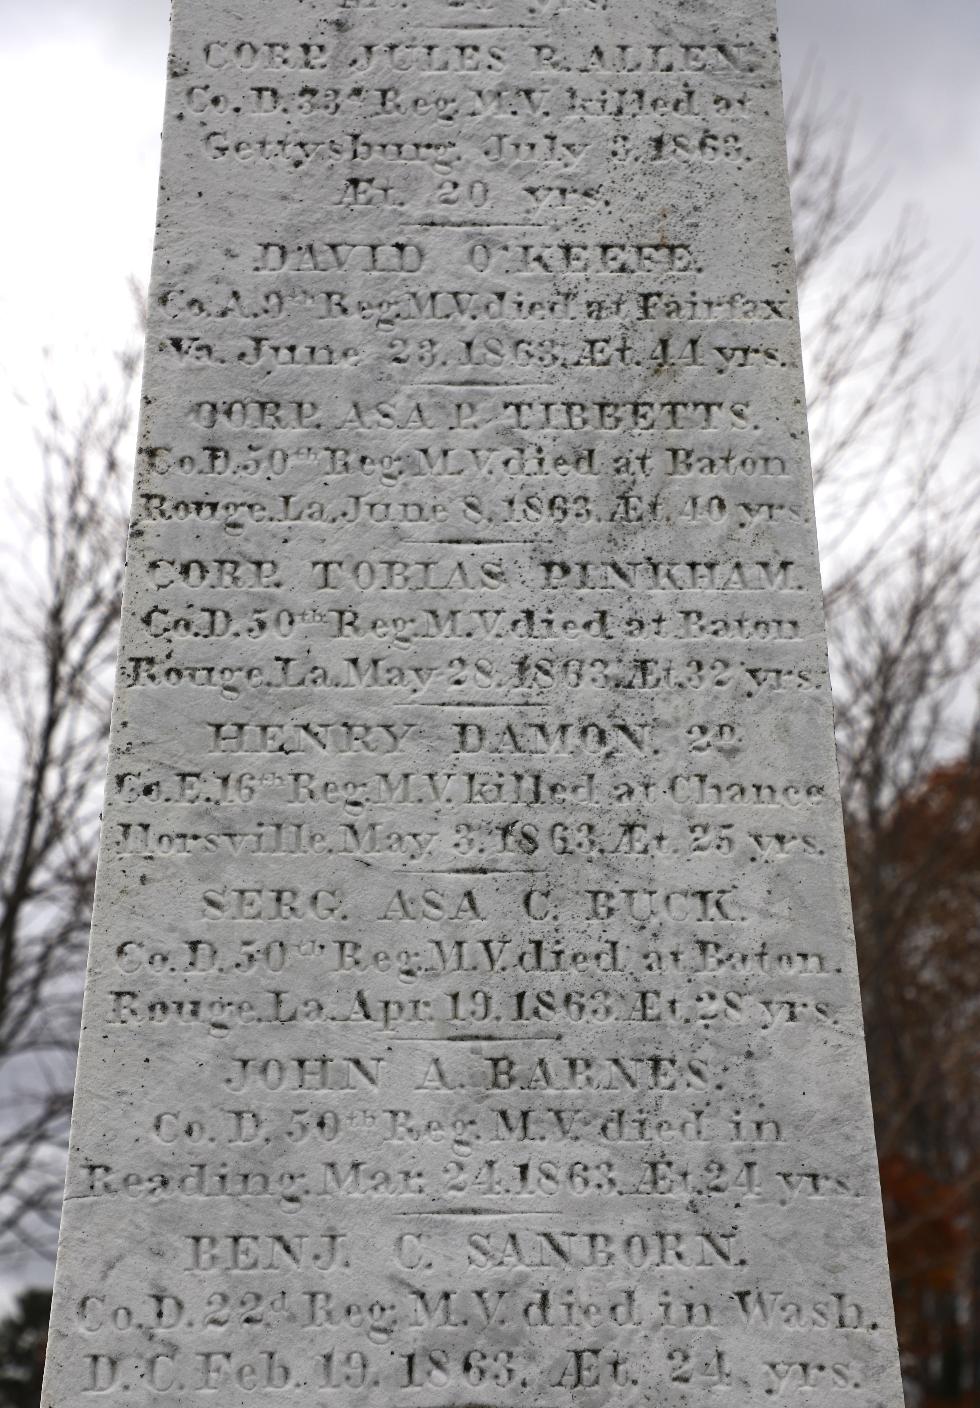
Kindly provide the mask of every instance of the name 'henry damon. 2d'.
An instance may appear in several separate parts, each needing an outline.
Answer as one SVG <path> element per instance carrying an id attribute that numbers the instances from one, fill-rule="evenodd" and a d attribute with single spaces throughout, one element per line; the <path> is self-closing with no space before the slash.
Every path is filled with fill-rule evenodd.
<path id="1" fill-rule="evenodd" d="M 774 0 L 175 0 L 126 599 L 45 1408 L 319 1404 L 330 1408 L 792 1408 L 899 1408 L 901 1397 L 845 865 L 808 454 Z"/>

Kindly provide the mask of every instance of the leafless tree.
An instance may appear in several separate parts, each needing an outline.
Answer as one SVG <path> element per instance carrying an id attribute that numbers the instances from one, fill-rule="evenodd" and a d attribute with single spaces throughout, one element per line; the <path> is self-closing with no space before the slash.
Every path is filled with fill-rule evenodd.
<path id="1" fill-rule="evenodd" d="M 884 246 L 865 237 L 883 187 L 879 173 L 855 155 L 853 131 L 838 102 L 824 103 L 813 77 L 805 79 L 788 104 L 788 134 L 814 473 L 846 805 L 859 815 L 891 803 L 918 785 L 939 757 L 968 747 L 976 725 L 966 690 L 978 677 L 977 569 L 980 564 L 980 477 L 966 455 L 965 436 L 979 385 L 976 366 L 956 367 L 937 349 L 926 314 L 942 280 L 931 244 L 915 231 L 914 215 L 907 213 Z"/>
<path id="2" fill-rule="evenodd" d="M 58 1232 L 82 980 L 90 916 L 123 569 L 129 478 L 128 436 L 138 356 L 130 352 L 118 359 L 117 375 L 72 422 L 66 422 L 52 398 L 37 440 L 39 483 L 23 485 L 14 508 L 11 534 L 0 567 L 0 589 L 5 605 L 0 641 L 0 722 L 8 764 L 0 786 L 0 1259 L 26 1252 L 50 1255 Z"/>
<path id="3" fill-rule="evenodd" d="M 976 708 L 980 653 L 980 476 L 967 450 L 977 379 L 974 368 L 955 366 L 929 338 L 927 312 L 944 274 L 936 271 L 934 251 L 908 214 L 883 246 L 866 238 L 882 189 L 876 161 L 861 162 L 839 102 L 824 103 L 812 76 L 788 104 L 789 142 L 816 490 L 837 717 L 837 736 L 874 1103 L 903 1358 L 910 1394 L 921 1404 L 980 1402 L 980 745 Z"/>
<path id="4" fill-rule="evenodd" d="M 910 215 L 883 245 L 867 238 L 883 188 L 876 165 L 857 155 L 851 123 L 810 77 L 789 103 L 789 146 L 811 425 L 849 853 L 877 1119 L 908 1380 L 924 1402 L 974 1401 L 980 1392 L 980 1048 L 980 981 L 976 953 L 980 915 L 980 737 L 976 722 L 980 484 L 965 449 L 976 379 L 972 368 L 952 368 L 929 337 L 927 312 L 943 274 Z M 125 357 L 116 386 L 96 399 L 80 422 L 66 425 L 52 406 L 40 439 L 41 489 L 22 512 L 22 550 L 0 572 L 9 615 L 0 657 L 0 708 L 14 763 L 0 794 L 0 1258 L 24 1247 L 50 1251 L 57 1222 L 83 960 L 97 845 L 97 823 L 121 582 L 128 457 L 125 453 L 136 359 Z"/>

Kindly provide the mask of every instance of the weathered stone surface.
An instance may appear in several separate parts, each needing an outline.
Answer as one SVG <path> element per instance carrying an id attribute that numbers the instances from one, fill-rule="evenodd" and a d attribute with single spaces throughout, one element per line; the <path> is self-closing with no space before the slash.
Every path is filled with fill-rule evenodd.
<path id="1" fill-rule="evenodd" d="M 846 884 L 804 416 L 773 5 L 767 0 L 177 0 L 128 593 L 46 1405 L 310 1403 L 432 1408 L 781 1402 L 898 1406 L 900 1395 Z"/>

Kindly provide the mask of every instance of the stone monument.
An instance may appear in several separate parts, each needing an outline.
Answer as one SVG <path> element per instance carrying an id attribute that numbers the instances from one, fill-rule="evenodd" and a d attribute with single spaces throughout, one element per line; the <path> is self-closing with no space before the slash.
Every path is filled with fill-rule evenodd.
<path id="1" fill-rule="evenodd" d="M 44 1408 L 338 1404 L 342 1408 L 563 1408 L 901 1404 L 845 866 L 806 433 L 773 0 L 176 0 L 136 491 L 103 840 Z"/>

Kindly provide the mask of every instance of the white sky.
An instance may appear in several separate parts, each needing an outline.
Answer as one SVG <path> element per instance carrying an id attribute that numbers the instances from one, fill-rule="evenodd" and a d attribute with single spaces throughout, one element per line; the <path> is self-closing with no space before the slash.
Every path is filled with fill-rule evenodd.
<path id="1" fill-rule="evenodd" d="M 131 335 L 133 314 L 127 279 L 147 279 L 152 242 L 169 0 L 0 0 L 0 113 L 8 206 L 0 228 L 0 409 L 5 429 L 4 475 L 26 487 L 36 466 L 31 426 L 46 382 L 69 399 L 111 368 L 111 353 Z M 933 331 L 961 362 L 978 358 L 980 298 L 980 0 L 780 0 L 787 86 L 811 57 L 822 65 L 825 91 L 857 104 L 860 137 L 893 175 L 892 191 L 875 218 L 881 239 L 906 205 L 921 207 L 940 265 L 957 264 L 956 276 L 934 302 Z"/>
<path id="2" fill-rule="evenodd" d="M 147 278 L 151 251 L 169 0 L 0 0 L 0 113 L 10 210 L 0 229 L 0 326 L 0 403 L 8 433 L 7 473 L 19 477 L 30 473 L 32 413 L 45 380 L 64 390 L 95 379 L 133 326 L 127 277 Z M 877 216 L 882 234 L 906 204 L 921 206 L 940 259 L 957 265 L 956 281 L 936 300 L 935 328 L 970 360 L 980 346 L 974 323 L 980 303 L 980 267 L 976 233 L 980 220 L 980 2 L 968 0 L 780 0 L 787 85 L 811 55 L 821 64 L 826 92 L 859 103 L 860 136 L 879 153 L 893 176 L 892 194 Z"/>

